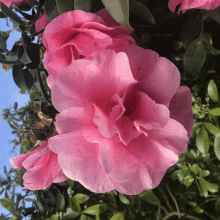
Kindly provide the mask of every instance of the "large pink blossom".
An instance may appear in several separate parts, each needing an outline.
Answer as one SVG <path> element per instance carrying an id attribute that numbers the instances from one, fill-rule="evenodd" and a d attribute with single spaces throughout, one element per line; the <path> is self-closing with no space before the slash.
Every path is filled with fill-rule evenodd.
<path id="1" fill-rule="evenodd" d="M 61 70 L 52 88 L 52 100 L 55 107 L 60 113 L 57 118 L 56 128 L 59 134 L 49 139 L 49 145 L 51 150 L 58 154 L 58 161 L 65 175 L 69 178 L 78 181 L 92 192 L 103 193 L 115 189 L 122 193 L 134 195 L 139 193 L 145 189 L 154 188 L 160 183 L 167 169 L 178 161 L 178 154 L 184 152 L 187 147 L 187 142 L 191 134 L 193 125 L 193 117 L 191 105 L 191 94 L 188 87 L 180 87 L 180 75 L 177 67 L 165 58 L 159 56 L 155 51 L 145 50 L 137 46 L 132 46 L 129 52 L 129 56 L 123 52 L 117 53 L 113 50 L 105 50 L 96 55 L 93 60 L 79 59 Z"/>
<path id="2" fill-rule="evenodd" d="M 42 16 L 39 18 L 41 19 L 39 19 L 35 22 L 35 26 L 36 32 L 37 32 L 46 27 L 49 23 L 46 16 L 45 12 L 43 12 Z M 43 38 L 43 33 L 41 33 L 37 35 L 38 37 Z"/>
<path id="3" fill-rule="evenodd" d="M 178 12 L 179 14 L 181 10 L 184 14 L 187 10 L 195 8 L 200 9 L 204 9 L 208 10 L 218 8 L 220 4 L 220 0 L 170 0 L 168 4 L 169 7 L 172 12 L 174 12 L 177 6 L 177 5 L 181 4 L 180 8 L 179 8 Z"/>
<path id="4" fill-rule="evenodd" d="M 17 4 L 26 3 L 31 4 L 26 0 L 0 0 L 0 2 L 4 3 L 7 7 L 10 7 L 12 3 L 13 4 Z"/>
<path id="5" fill-rule="evenodd" d="M 47 81 L 49 87 L 51 88 L 60 70 L 64 67 L 70 64 L 73 60 L 80 59 L 91 59 L 98 53 L 106 48 L 113 49 L 117 52 L 126 51 L 128 44 L 136 44 L 133 38 L 129 36 L 132 32 L 127 27 L 119 26 L 117 24 L 109 14 L 105 8 L 96 14 L 86 12 L 79 10 L 69 11 L 59 16 L 50 22 L 45 29 L 44 33 L 43 42 L 47 50 L 44 55 L 44 65 L 49 74 Z"/>
<path id="6" fill-rule="evenodd" d="M 23 166 L 26 170 L 25 174 L 23 175 L 24 185 L 24 189 L 35 190 L 43 190 L 49 187 L 53 183 L 62 182 L 66 180 L 67 178 L 62 171 L 58 163 L 58 156 L 56 153 L 52 152 L 48 146 L 48 140 L 42 144 L 36 149 L 30 153 L 25 154 L 21 154 L 10 159 L 13 168 L 19 168 Z M 52 136 L 56 135 L 58 133 L 55 131 Z"/>

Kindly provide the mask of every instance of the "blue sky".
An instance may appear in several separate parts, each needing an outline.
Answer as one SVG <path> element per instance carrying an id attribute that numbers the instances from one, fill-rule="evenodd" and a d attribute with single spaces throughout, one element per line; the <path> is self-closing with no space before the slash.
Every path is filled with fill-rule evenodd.
<path id="1" fill-rule="evenodd" d="M 29 99 L 29 95 L 22 95 L 18 93 L 20 90 L 13 81 L 12 70 L 10 69 L 8 73 L 3 70 L 0 63 L 0 115 L 2 115 L 2 110 L 13 106 L 15 102 L 18 102 L 18 108 L 20 108 L 28 103 Z M 3 166 L 6 165 L 7 171 L 11 169 L 10 159 L 16 155 L 9 152 L 13 148 L 13 144 L 10 145 L 8 140 L 16 139 L 16 135 L 11 134 L 12 130 L 10 126 L 8 125 L 7 121 L 0 117 L 0 153 L 0 175 L 4 176 Z M 16 30 L 11 32 L 8 40 L 7 41 L 7 49 L 10 50 L 14 44 L 14 42 L 21 38 L 21 33 Z M 0 31 L 7 31 L 13 29 L 12 23 L 8 19 L 9 28 L 6 24 L 6 19 L 0 19 Z M 0 214 L 3 213 L 8 214 L 9 212 L 7 210 L 0 206 Z M 19 146 L 16 151 L 17 155 L 21 152 Z M 16 192 L 21 192 L 21 187 L 17 187 Z M 0 197 L 0 198 L 4 198 L 4 193 Z M 7 75 L 7 80 L 6 78 Z"/>

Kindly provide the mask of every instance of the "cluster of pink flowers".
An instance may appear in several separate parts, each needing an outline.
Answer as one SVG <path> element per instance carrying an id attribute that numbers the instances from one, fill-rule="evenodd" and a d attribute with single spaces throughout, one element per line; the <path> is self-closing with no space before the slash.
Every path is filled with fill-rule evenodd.
<path id="1" fill-rule="evenodd" d="M 178 154 L 185 152 L 193 126 L 193 115 L 191 105 L 191 96 L 190 89 L 185 86 L 180 86 L 180 74 L 177 67 L 167 59 L 159 56 L 156 52 L 138 47 L 131 36 L 131 31 L 125 27 L 119 26 L 111 17 L 105 9 L 95 14 L 76 10 L 64 13 L 53 20 L 47 25 L 43 34 L 43 42 L 47 50 L 44 56 L 44 65 L 49 74 L 47 81 L 51 89 L 53 106 L 60 112 L 56 120 L 56 131 L 52 137 L 48 137 L 47 141 L 34 151 L 25 155 L 20 155 L 10 160 L 14 168 L 23 167 L 27 170 L 23 177 L 25 188 L 35 190 L 48 188 L 53 182 L 60 182 L 68 178 L 79 182 L 88 189 L 97 193 L 107 192 L 115 189 L 121 193 L 133 195 L 138 194 L 145 189 L 154 188 L 160 183 L 168 168 L 178 162 Z"/>

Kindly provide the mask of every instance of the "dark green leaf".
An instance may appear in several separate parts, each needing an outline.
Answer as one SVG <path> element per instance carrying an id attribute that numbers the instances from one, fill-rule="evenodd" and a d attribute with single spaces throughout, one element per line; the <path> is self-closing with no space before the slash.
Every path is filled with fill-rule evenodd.
<path id="1" fill-rule="evenodd" d="M 6 31 L 0 31 L 1 33 L 1 35 L 6 42 L 9 36 L 9 33 Z"/>
<path id="2" fill-rule="evenodd" d="M 220 116 L 220 108 L 213 108 L 215 109 L 210 109 L 209 112 L 211 115 L 216 116 Z"/>
<path id="3" fill-rule="evenodd" d="M 152 191 L 153 190 L 144 190 L 143 192 L 138 195 L 144 200 L 151 204 L 155 205 L 159 205 L 160 204 L 160 200 L 158 198 Z"/>
<path id="4" fill-rule="evenodd" d="M 105 7 L 113 18 L 117 22 L 121 25 L 122 25 L 132 30 L 133 30 L 129 23 L 129 0 L 110 0 L 112 1 L 106 0 L 101 0 Z"/>
<path id="5" fill-rule="evenodd" d="M 208 170 L 201 170 L 199 173 L 200 176 L 202 177 L 206 177 L 210 175 L 210 171 Z"/>
<path id="6" fill-rule="evenodd" d="M 88 216 L 87 216 L 83 214 L 80 216 L 80 220 L 94 220 Z"/>
<path id="7" fill-rule="evenodd" d="M 191 171 L 196 175 L 198 174 L 199 168 L 198 164 L 192 164 L 194 165 L 190 167 Z"/>
<path id="8" fill-rule="evenodd" d="M 150 23 L 155 24 L 155 20 L 151 12 L 150 11 L 145 5 L 138 1 L 134 0 L 130 0 L 129 3 L 130 11 L 137 15 L 138 16 L 142 18 L 146 21 Z"/>
<path id="9" fill-rule="evenodd" d="M 81 208 L 78 201 L 75 197 L 70 197 L 69 200 L 69 204 L 71 209 L 75 212 L 81 213 Z"/>
<path id="10" fill-rule="evenodd" d="M 187 48 L 191 43 L 193 41 L 199 36 L 202 30 L 202 24 L 203 20 L 202 17 L 202 13 L 200 12 L 193 15 L 187 17 L 187 18 L 183 23 L 181 27 L 180 38 L 184 48 Z"/>
<path id="11" fill-rule="evenodd" d="M 0 196 L 4 191 L 4 190 L 3 188 L 0 192 Z"/>
<path id="12" fill-rule="evenodd" d="M 209 150 L 209 138 L 206 130 L 204 126 L 203 126 L 200 128 L 199 129 L 196 135 L 196 145 L 200 152 L 204 154 L 207 154 Z"/>
<path id="13" fill-rule="evenodd" d="M 105 204 L 96 204 L 98 205 L 94 205 L 90 207 L 83 211 L 83 213 L 92 215 L 96 215 L 98 211 L 98 214 L 101 214 L 106 211 L 107 207 L 107 205 Z"/>
<path id="14" fill-rule="evenodd" d="M 33 78 L 28 69 L 23 69 L 24 67 L 24 65 L 14 65 L 13 68 L 13 77 L 14 81 L 18 87 L 25 91 L 27 91 L 31 89 L 34 83 Z"/>
<path id="15" fill-rule="evenodd" d="M 38 200 L 37 205 L 38 209 L 41 214 L 44 214 L 45 212 L 44 208 L 41 202 L 39 201 Z"/>
<path id="16" fill-rule="evenodd" d="M 65 199 L 63 195 L 58 195 L 57 199 L 56 208 L 58 211 L 64 211 L 65 207 Z"/>
<path id="17" fill-rule="evenodd" d="M 45 11 L 48 22 L 49 22 L 58 16 L 59 16 L 59 13 L 57 8 L 56 1 L 54 0 L 45 0 Z"/>
<path id="18" fill-rule="evenodd" d="M 208 94 L 211 99 L 215 102 L 219 102 L 219 97 L 217 88 L 215 83 L 214 80 L 210 80 L 209 84 L 208 85 Z"/>
<path id="19" fill-rule="evenodd" d="M 209 16 L 219 24 L 220 24 L 220 17 L 219 8 L 217 8 L 213 10 L 208 10 L 207 13 Z"/>
<path id="20" fill-rule="evenodd" d="M 199 180 L 199 184 L 201 192 L 204 197 L 207 197 L 208 195 L 208 191 L 204 186 L 201 180 L 201 177 Z"/>
<path id="21" fill-rule="evenodd" d="M 220 50 L 215 49 L 210 42 L 209 37 L 204 33 L 200 36 L 202 37 L 202 41 L 204 48 L 206 52 L 214 55 L 218 55 L 220 54 Z"/>
<path id="22" fill-rule="evenodd" d="M 77 3 L 77 0 L 64 0 L 66 1 L 60 0 L 56 0 L 56 3 L 58 11 L 60 15 L 68 11 L 70 11 L 74 10 L 74 5 L 76 1 Z M 81 0 L 81 2 L 85 2 L 82 0 Z M 82 10 L 81 8 L 80 10 Z"/>
<path id="23" fill-rule="evenodd" d="M 220 161 L 220 135 L 218 135 L 215 137 L 214 144 L 214 151 L 216 156 Z"/>
<path id="24" fill-rule="evenodd" d="M 203 65 L 204 65 L 206 58 L 206 52 L 200 38 L 199 38 L 195 40 L 187 47 L 187 49 L 184 54 L 183 63 L 184 67 L 184 71 L 186 74 L 186 75 L 188 79 L 191 75 L 195 75 L 198 71 L 199 72 Z"/>
<path id="25" fill-rule="evenodd" d="M 82 10 L 86 12 L 90 12 L 91 10 L 91 0 L 74 0 L 74 9 L 77 10 Z"/>
<path id="26" fill-rule="evenodd" d="M 85 203 L 88 199 L 89 201 L 90 196 L 83 194 L 79 193 L 75 195 L 74 198 L 78 200 L 77 201 L 80 203 L 78 204 L 82 204 Z"/>
<path id="27" fill-rule="evenodd" d="M 31 63 L 31 61 L 23 47 L 23 45 L 21 45 L 18 50 L 17 53 L 18 59 L 20 60 L 25 64 Z"/>
<path id="28" fill-rule="evenodd" d="M 24 21 L 22 21 L 20 17 L 9 8 L 4 4 L 1 2 L 0 1 L 0 6 L 3 13 L 7 16 L 14 20 L 16 22 L 22 25 L 25 25 Z"/>
<path id="29" fill-rule="evenodd" d="M 17 110 L 18 104 L 16 101 L 14 104 L 14 109 Z"/>
<path id="30" fill-rule="evenodd" d="M 0 35 L 0 48 L 4 50 L 5 50 L 7 46 L 4 38 Z"/>
<path id="31" fill-rule="evenodd" d="M 67 179 L 66 181 L 69 186 L 73 187 L 74 185 L 74 181 L 70 179 Z"/>
<path id="32" fill-rule="evenodd" d="M 119 193 L 119 198 L 121 202 L 127 205 L 130 205 L 130 202 L 129 201 L 124 194 Z"/>

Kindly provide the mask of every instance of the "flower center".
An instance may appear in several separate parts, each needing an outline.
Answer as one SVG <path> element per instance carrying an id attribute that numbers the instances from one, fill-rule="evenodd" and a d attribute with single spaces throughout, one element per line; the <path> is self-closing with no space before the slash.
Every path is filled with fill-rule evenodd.
<path id="1" fill-rule="evenodd" d="M 129 107 L 127 107 L 126 110 L 123 115 L 130 116 L 132 113 L 132 109 Z"/>

